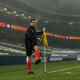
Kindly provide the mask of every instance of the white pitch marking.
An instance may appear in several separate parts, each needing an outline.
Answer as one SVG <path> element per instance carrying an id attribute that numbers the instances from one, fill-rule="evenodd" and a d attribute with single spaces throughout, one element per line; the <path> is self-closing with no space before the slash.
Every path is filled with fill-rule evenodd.
<path id="1" fill-rule="evenodd" d="M 80 66 L 78 66 L 74 67 L 65 69 L 58 70 L 49 72 L 47 73 L 53 73 L 58 72 L 65 71 L 77 68 L 79 68 Z"/>
<path id="2" fill-rule="evenodd" d="M 66 72 L 67 74 L 71 74 L 71 72 Z"/>

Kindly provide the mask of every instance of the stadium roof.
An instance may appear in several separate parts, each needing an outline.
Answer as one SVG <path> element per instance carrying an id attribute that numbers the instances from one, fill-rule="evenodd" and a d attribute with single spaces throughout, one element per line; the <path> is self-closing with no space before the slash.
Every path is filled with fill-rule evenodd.
<path id="1" fill-rule="evenodd" d="M 0 0 L 0 5 L 3 4 L 4 6 L 7 5 L 7 7 L 12 6 L 10 7 L 12 10 L 12 7 L 16 7 L 18 10 L 22 10 L 26 12 L 28 11 L 29 12 L 33 12 L 33 14 L 36 14 L 39 15 L 37 14 L 44 15 L 44 13 L 47 14 L 57 15 L 68 16 L 76 16 L 80 17 L 80 1 L 78 0 L 49 0 L 51 1 L 47 0 L 11 0 L 13 1 L 9 0 Z"/>

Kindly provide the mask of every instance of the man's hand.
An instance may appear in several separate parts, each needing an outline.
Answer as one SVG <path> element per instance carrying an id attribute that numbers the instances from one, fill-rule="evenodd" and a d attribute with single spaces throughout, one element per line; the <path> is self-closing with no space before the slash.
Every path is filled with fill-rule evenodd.
<path id="1" fill-rule="evenodd" d="M 46 30 L 45 26 L 43 29 L 43 32 L 47 31 Z"/>
<path id="2" fill-rule="evenodd" d="M 36 38 L 40 41 L 41 41 L 41 38 Z"/>

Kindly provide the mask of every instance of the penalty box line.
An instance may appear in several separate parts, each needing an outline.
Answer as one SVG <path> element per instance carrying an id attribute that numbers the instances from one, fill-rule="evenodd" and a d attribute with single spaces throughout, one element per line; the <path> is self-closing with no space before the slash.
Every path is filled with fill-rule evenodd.
<path id="1" fill-rule="evenodd" d="M 77 68 L 79 68 L 80 66 L 75 66 L 77 67 L 73 67 L 64 69 L 54 71 L 48 72 L 46 73 L 53 73 L 65 71 Z"/>

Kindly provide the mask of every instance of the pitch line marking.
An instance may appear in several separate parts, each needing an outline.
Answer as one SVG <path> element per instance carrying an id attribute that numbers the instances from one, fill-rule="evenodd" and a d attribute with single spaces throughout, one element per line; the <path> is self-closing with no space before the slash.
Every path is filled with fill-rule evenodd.
<path id="1" fill-rule="evenodd" d="M 80 66 L 78 66 L 74 67 L 65 69 L 58 70 L 49 72 L 47 73 L 53 73 L 58 72 L 65 71 L 77 68 L 79 68 Z"/>

